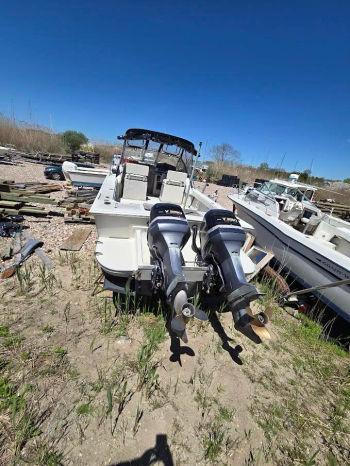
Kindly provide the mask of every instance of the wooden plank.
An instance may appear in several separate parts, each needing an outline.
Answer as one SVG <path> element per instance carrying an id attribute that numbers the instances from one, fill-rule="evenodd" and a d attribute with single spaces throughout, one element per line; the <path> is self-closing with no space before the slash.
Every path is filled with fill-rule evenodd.
<path id="1" fill-rule="evenodd" d="M 94 224 L 95 222 L 93 217 L 91 216 L 85 216 L 81 217 L 77 216 L 65 216 L 64 222 L 67 223 L 77 223 L 90 224 Z"/>
<path id="2" fill-rule="evenodd" d="M 0 208 L 10 208 L 17 209 L 21 208 L 24 204 L 25 203 L 20 201 L 4 200 L 0 200 Z"/>
<path id="3" fill-rule="evenodd" d="M 10 209 L 0 208 L 0 214 L 7 215 L 17 215 L 19 214 L 19 210 L 15 209 Z"/>
<path id="4" fill-rule="evenodd" d="M 13 184 L 15 183 L 14 180 L 11 180 L 0 178 L 0 184 Z"/>
<path id="5" fill-rule="evenodd" d="M 327 207 L 333 207 L 346 208 L 350 209 L 350 206 L 345 204 L 334 203 L 323 201 L 316 201 L 316 205 L 319 205 Z"/>
<path id="6" fill-rule="evenodd" d="M 350 207 L 348 206 L 341 206 L 329 205 L 325 205 L 317 204 L 318 207 L 322 209 L 327 209 L 332 210 L 330 209 L 337 210 L 350 210 Z"/>
<path id="7" fill-rule="evenodd" d="M 243 251 L 246 253 L 250 250 L 253 245 L 255 241 L 255 235 L 254 237 L 251 233 L 247 232 L 246 237 L 246 238 L 245 242 L 243 246 Z"/>
<path id="8" fill-rule="evenodd" d="M 48 212 L 43 209 L 39 208 L 29 207 L 21 207 L 23 208 L 19 209 L 19 213 L 22 215 L 37 216 L 44 216 L 44 217 L 48 215 Z"/>
<path id="9" fill-rule="evenodd" d="M 10 186 L 9 184 L 1 183 L 0 184 L 0 192 L 10 192 Z"/>
<path id="10" fill-rule="evenodd" d="M 75 230 L 71 236 L 67 238 L 67 240 L 61 245 L 60 249 L 63 250 L 75 251 L 79 251 L 84 243 L 86 241 L 92 230 L 92 228 L 77 228 L 79 229 Z"/>

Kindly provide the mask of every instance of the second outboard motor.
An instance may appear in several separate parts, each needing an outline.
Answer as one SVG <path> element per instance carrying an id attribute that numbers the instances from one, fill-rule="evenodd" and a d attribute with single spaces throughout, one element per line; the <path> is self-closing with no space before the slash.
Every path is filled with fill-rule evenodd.
<path id="1" fill-rule="evenodd" d="M 185 276 L 182 269 L 184 262 L 181 251 L 187 242 L 191 234 L 190 228 L 183 211 L 179 205 L 167 203 L 157 203 L 152 208 L 150 214 L 150 221 L 148 231 L 148 244 L 152 257 L 152 261 L 155 266 L 153 273 L 153 286 L 158 289 L 161 288 L 165 295 L 168 303 L 171 307 L 173 312 L 173 317 L 171 323 L 172 330 L 186 342 L 187 340 L 186 331 L 186 324 L 190 318 L 195 317 L 201 320 L 207 320 L 207 316 L 203 311 L 196 309 L 188 300 L 187 292 L 188 288 Z"/>
<path id="2" fill-rule="evenodd" d="M 226 294 L 226 299 L 232 312 L 234 320 L 237 326 L 243 326 L 246 320 L 246 314 L 245 309 L 249 303 L 259 297 L 260 295 L 256 288 L 246 281 L 240 258 L 240 250 L 244 244 L 246 235 L 238 220 L 235 216 L 233 212 L 222 209 L 212 209 L 205 214 L 201 238 L 201 255 L 205 262 L 211 263 L 218 268 L 222 283 L 219 292 Z"/>

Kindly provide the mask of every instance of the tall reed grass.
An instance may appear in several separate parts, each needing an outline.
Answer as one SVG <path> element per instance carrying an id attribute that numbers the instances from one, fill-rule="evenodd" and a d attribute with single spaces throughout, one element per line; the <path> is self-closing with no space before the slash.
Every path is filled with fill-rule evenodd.
<path id="1" fill-rule="evenodd" d="M 37 151 L 55 153 L 62 153 L 67 152 L 67 148 L 64 143 L 62 136 L 54 132 L 47 128 L 37 125 L 24 122 L 19 122 L 0 114 L 0 145 L 9 144 L 14 145 L 16 149 L 22 151 L 33 152 Z"/>

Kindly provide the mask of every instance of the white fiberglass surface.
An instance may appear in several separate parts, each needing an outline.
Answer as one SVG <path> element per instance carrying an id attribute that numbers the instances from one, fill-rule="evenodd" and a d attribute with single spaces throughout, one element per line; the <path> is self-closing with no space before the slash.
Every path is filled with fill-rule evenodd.
<path id="1" fill-rule="evenodd" d="M 230 200 L 231 199 L 248 212 L 251 217 L 259 221 L 264 226 L 266 221 L 266 228 L 269 224 L 276 228 L 271 230 L 276 232 L 276 236 L 279 237 L 288 238 L 288 242 L 292 240 L 304 245 L 321 255 L 347 269 L 350 270 L 350 262 L 348 257 L 340 252 L 325 244 L 326 238 L 322 241 L 318 238 L 314 236 L 305 234 L 295 229 L 277 218 L 268 215 L 268 214 L 251 203 L 245 202 L 242 198 L 238 199 L 233 196 L 229 195 Z"/>

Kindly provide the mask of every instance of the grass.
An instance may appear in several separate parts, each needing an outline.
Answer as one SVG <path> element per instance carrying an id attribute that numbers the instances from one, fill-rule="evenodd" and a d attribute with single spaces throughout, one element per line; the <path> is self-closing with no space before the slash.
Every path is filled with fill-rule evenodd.
<path id="1" fill-rule="evenodd" d="M 113 305 L 105 299 L 101 301 L 103 302 L 98 303 L 98 312 L 100 316 L 101 325 L 100 328 L 100 332 L 105 335 L 113 331 L 116 325 L 115 312 Z"/>
<path id="2" fill-rule="evenodd" d="M 216 422 L 209 424 L 205 434 L 202 441 L 204 450 L 204 457 L 206 460 L 213 461 L 217 460 L 218 457 L 222 451 L 225 439 L 225 431 L 223 425 Z"/>
<path id="3" fill-rule="evenodd" d="M 158 378 L 157 369 L 159 362 L 154 357 L 156 351 L 161 342 L 164 341 L 166 333 L 165 323 L 162 315 L 155 316 L 150 314 L 146 314 L 141 316 L 141 325 L 142 325 L 145 337 L 145 341 L 138 350 L 135 366 L 138 374 L 138 385 L 139 389 L 145 388 L 147 398 L 150 398 L 156 390 L 158 386 Z"/>
<path id="4" fill-rule="evenodd" d="M 348 445 L 350 441 L 349 431 L 350 417 L 349 395 L 350 391 L 349 354 L 334 342 L 326 339 L 322 326 L 301 313 L 298 320 L 290 317 L 276 305 L 272 291 L 267 290 L 269 294 L 265 295 L 263 300 L 274 308 L 273 322 L 278 329 L 279 338 L 269 348 L 278 355 L 279 363 L 286 367 L 283 378 L 278 365 L 272 364 L 258 373 L 248 367 L 244 370 L 260 387 L 261 393 L 254 398 L 251 408 L 252 413 L 265 435 L 267 447 L 265 461 L 281 462 L 283 457 L 284 464 L 323 464 L 321 458 L 327 458 L 331 452 L 333 460 L 327 464 L 347 464 L 350 460 Z M 275 357 L 270 353 L 270 358 Z M 267 287 L 266 282 L 263 287 Z"/>
<path id="5" fill-rule="evenodd" d="M 9 327 L 5 326 L 0 326 L 0 333 L 1 345 L 5 348 L 9 350 L 11 350 L 19 348 L 24 339 L 25 338 L 18 333 L 11 333 Z"/>
<path id="6" fill-rule="evenodd" d="M 235 409 L 234 408 L 230 409 L 224 406 L 220 405 L 218 407 L 218 417 L 222 420 L 226 422 L 231 422 L 233 419 L 235 413 Z"/>
<path id="7" fill-rule="evenodd" d="M 54 349 L 54 353 L 59 359 L 63 359 L 68 353 L 67 349 L 59 346 Z"/>
<path id="8" fill-rule="evenodd" d="M 37 461 L 38 465 L 43 466 L 63 466 L 64 462 L 63 463 L 64 457 L 63 453 L 55 450 L 55 449 L 47 447 L 48 446 L 42 446 L 42 447 L 38 449 L 37 456 Z"/>
<path id="9" fill-rule="evenodd" d="M 32 267 L 29 265 L 25 264 L 22 266 L 17 268 L 16 271 L 16 276 L 18 280 L 20 291 L 23 294 L 29 292 L 31 289 L 33 284 Z"/>
<path id="10" fill-rule="evenodd" d="M 93 411 L 90 403 L 81 403 L 83 404 L 79 404 L 76 408 L 76 412 L 79 416 L 83 416 L 90 415 L 92 412 Z"/>
<path id="11" fill-rule="evenodd" d="M 0 114 L 0 144 L 12 144 L 19 150 L 31 152 L 37 151 L 53 153 L 65 153 L 67 149 L 61 136 L 51 131 L 50 129 L 36 125 L 31 123 L 19 122 L 14 119 L 8 118 Z"/>
<path id="12" fill-rule="evenodd" d="M 46 325 L 41 328 L 41 329 L 44 334 L 46 334 L 51 335 L 55 330 L 56 329 L 52 326 L 50 325 Z"/>
<path id="13" fill-rule="evenodd" d="M 18 293 L 20 286 L 16 277 L 11 281 L 12 291 L 1 284 L 0 291 L 4 290 L 4 311 L 0 317 L 0 418 L 6 425 L 6 439 L 0 445 L 0 455 L 10 464 L 58 465 L 77 462 L 77 452 L 92 449 L 101 452 L 107 442 L 127 451 L 135 437 L 142 451 L 152 447 L 143 431 L 155 428 L 153 421 L 165 415 L 173 460 L 177 463 L 231 464 L 236 450 L 243 464 L 332 465 L 349 464 L 349 432 L 350 388 L 348 354 L 331 341 L 326 341 L 322 327 L 303 316 L 298 320 L 287 315 L 276 305 L 274 289 L 266 282 L 261 304 L 274 307 L 270 344 L 256 346 L 235 332 L 225 316 L 220 316 L 223 327 L 237 344 L 243 342 L 242 366 L 235 365 L 216 343 L 218 336 L 209 328 L 199 334 L 195 326 L 188 327 L 191 338 L 189 345 L 196 351 L 194 357 L 181 353 L 182 368 L 169 361 L 167 332 L 163 315 L 140 307 L 130 299 L 130 313 L 116 313 L 111 301 L 91 294 L 98 274 L 93 263 L 81 254 L 63 254 L 56 256 L 55 267 L 56 281 L 52 282 L 52 291 L 34 299 Z M 29 283 L 30 291 L 42 287 L 45 278 L 34 262 L 31 272 L 21 279 L 23 288 Z M 119 344 L 118 337 L 124 335 L 130 337 L 130 344 Z M 104 442 L 96 441 L 103 431 Z M 72 280 L 79 276 L 79 288 Z M 236 383 L 242 383 L 242 389 L 236 391 Z M 61 276 L 64 289 L 58 285 Z"/>
<path id="14" fill-rule="evenodd" d="M 28 385 L 17 385 L 5 376 L 0 376 L 0 416 L 8 416 L 11 427 L 9 432 L 12 439 L 15 455 L 18 455 L 30 439 L 37 437 L 40 433 L 41 416 L 37 409 L 35 409 L 29 400 L 29 395 L 32 388 Z"/>

